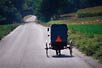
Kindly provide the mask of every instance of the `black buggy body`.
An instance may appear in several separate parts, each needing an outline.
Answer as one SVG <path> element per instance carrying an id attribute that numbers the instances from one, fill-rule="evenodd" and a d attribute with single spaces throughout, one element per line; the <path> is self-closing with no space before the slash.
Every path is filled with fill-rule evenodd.
<path id="1" fill-rule="evenodd" d="M 52 26 L 46 30 L 51 33 L 50 34 L 49 36 L 48 34 L 48 38 L 50 35 L 50 40 L 51 40 L 49 45 L 49 43 L 47 44 L 46 42 L 46 49 L 45 47 L 46 51 L 46 55 L 48 56 L 48 49 L 52 49 L 56 51 L 56 55 L 60 55 L 61 54 L 61 50 L 65 49 L 69 49 L 70 50 L 70 54 L 72 57 L 72 45 L 71 47 L 72 43 L 72 41 L 70 45 L 69 43 L 70 46 L 67 46 L 67 40 L 68 34 L 67 36 L 68 28 L 66 24 L 52 24 L 54 25 L 50 25 Z"/>
<path id="2" fill-rule="evenodd" d="M 68 31 L 67 25 L 63 24 L 53 24 L 51 27 L 51 43 L 52 49 L 56 50 L 60 50 L 65 49 L 63 48 L 67 46 L 67 35 L 68 37 L 67 33 L 67 29 Z"/>

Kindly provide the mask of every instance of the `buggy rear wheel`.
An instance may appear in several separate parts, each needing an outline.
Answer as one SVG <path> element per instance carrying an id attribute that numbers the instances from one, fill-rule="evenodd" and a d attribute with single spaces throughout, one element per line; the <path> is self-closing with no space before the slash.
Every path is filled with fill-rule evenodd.
<path id="1" fill-rule="evenodd" d="M 45 47 L 46 51 L 46 56 L 49 57 L 48 54 L 48 47 L 46 42 L 46 49 Z"/>
<path id="2" fill-rule="evenodd" d="M 72 56 L 72 48 L 69 48 L 70 52 L 70 56 Z"/>

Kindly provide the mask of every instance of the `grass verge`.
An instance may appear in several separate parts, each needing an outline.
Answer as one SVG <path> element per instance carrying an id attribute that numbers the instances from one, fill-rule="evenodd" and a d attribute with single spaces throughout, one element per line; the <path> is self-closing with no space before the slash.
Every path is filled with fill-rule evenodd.
<path id="1" fill-rule="evenodd" d="M 70 29 L 68 34 L 69 34 L 68 40 L 69 39 L 73 39 L 73 41 L 75 45 L 75 47 L 76 47 L 82 52 L 89 56 L 95 57 L 94 58 L 99 60 L 100 63 L 102 63 L 102 34 L 96 34 L 92 35 L 94 34 L 88 35 L 87 34 L 80 32 L 71 30 Z"/>
<path id="2" fill-rule="evenodd" d="M 102 24 L 76 24 L 72 25 L 68 25 L 69 29 L 69 34 L 68 32 L 69 36 L 69 39 L 73 39 L 75 45 L 78 49 L 84 53 L 89 56 L 91 56 L 99 60 L 100 63 L 102 63 L 102 29 L 101 31 L 102 27 Z"/>
<path id="3" fill-rule="evenodd" d="M 18 26 L 19 25 L 13 24 L 8 24 L 6 25 L 0 25 L 0 39 L 1 39 L 6 35 L 10 33 L 8 32 L 10 32 Z"/>

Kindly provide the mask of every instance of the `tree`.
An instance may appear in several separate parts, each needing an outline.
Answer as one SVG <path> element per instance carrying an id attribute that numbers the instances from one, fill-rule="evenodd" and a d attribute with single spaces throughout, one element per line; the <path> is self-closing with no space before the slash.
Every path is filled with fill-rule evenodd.
<path id="1" fill-rule="evenodd" d="M 3 20 L 7 20 L 7 22 L 15 22 L 13 21 L 20 22 L 22 18 L 22 17 L 28 14 L 32 14 L 36 15 L 39 19 L 43 20 L 48 21 L 52 18 L 56 18 L 60 16 L 61 14 L 73 12 L 78 10 L 78 9 L 90 7 L 102 5 L 102 0 L 0 0 L 0 22 Z"/>
<path id="2" fill-rule="evenodd" d="M 11 1 L 15 8 L 16 6 L 17 10 L 21 11 L 23 7 L 25 0 L 11 0 Z"/>
<path id="3" fill-rule="evenodd" d="M 68 7 L 68 2 L 69 4 L 68 0 L 43 0 L 41 6 L 41 15 L 43 16 L 43 20 L 45 17 L 45 20 L 49 21 L 51 17 L 57 16 L 56 17 L 64 12 L 65 8 Z"/>

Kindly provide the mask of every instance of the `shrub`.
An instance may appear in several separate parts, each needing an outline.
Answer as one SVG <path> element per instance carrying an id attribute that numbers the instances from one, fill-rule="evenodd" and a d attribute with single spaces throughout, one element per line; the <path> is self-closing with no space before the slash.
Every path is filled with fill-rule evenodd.
<path id="1" fill-rule="evenodd" d="M 97 59 L 100 60 L 98 61 L 102 63 L 102 46 L 100 46 L 100 47 L 95 53 L 93 56 Z"/>

